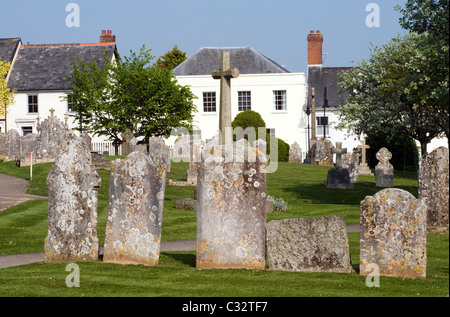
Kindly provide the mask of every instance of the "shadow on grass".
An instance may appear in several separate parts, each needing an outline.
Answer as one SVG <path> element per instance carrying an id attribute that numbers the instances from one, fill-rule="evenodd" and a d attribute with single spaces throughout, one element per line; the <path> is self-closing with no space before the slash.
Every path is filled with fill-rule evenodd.
<path id="1" fill-rule="evenodd" d="M 295 194 L 300 200 L 308 201 L 313 204 L 337 204 L 360 205 L 360 202 L 366 198 L 366 196 L 372 196 L 385 188 L 378 187 L 377 188 L 373 182 L 366 182 L 362 181 L 354 184 L 352 189 L 330 189 L 325 187 L 325 185 L 317 184 L 295 184 L 291 186 L 282 188 L 283 191 Z M 417 187 L 413 186 L 394 186 L 394 188 L 402 189 L 410 193 L 417 198 Z"/>
<path id="2" fill-rule="evenodd" d="M 176 261 L 188 266 L 196 268 L 196 254 L 189 253 L 179 253 L 165 252 L 161 252 L 161 254 L 171 258 Z"/>

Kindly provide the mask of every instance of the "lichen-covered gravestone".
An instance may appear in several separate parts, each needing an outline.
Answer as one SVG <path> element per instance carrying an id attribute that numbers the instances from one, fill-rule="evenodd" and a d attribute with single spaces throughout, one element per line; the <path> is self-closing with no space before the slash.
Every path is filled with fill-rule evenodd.
<path id="1" fill-rule="evenodd" d="M 394 170 L 393 166 L 388 162 L 392 157 L 391 152 L 387 149 L 383 147 L 377 152 L 376 156 L 379 161 L 375 168 L 375 178 L 377 187 L 394 187 Z"/>
<path id="2" fill-rule="evenodd" d="M 404 190 L 387 188 L 378 192 L 373 196 L 368 196 L 361 202 L 360 261 L 360 275 L 368 275 L 372 273 L 375 265 L 379 268 L 379 275 L 409 278 L 426 278 L 426 240 L 427 236 L 426 219 L 426 206 L 423 202 Z"/>
<path id="3" fill-rule="evenodd" d="M 86 260 L 96 260 L 98 256 L 97 219 L 97 193 L 101 180 L 92 163 L 89 149 L 79 140 L 72 140 L 64 151 L 58 156 L 54 165 L 47 177 L 47 183 L 49 190 L 48 217 L 48 234 L 45 240 L 44 250 L 45 254 L 45 263 Z"/>
<path id="4" fill-rule="evenodd" d="M 348 169 L 343 168 L 343 164 L 342 155 L 347 153 L 347 149 L 342 147 L 342 142 L 336 142 L 336 147 L 332 149 L 332 153 L 336 153 L 336 167 L 329 170 L 327 176 L 327 181 L 326 188 L 337 188 L 344 189 L 353 188 L 350 178 L 350 174 Z"/>
<path id="5" fill-rule="evenodd" d="M 351 273 L 352 269 L 350 261 L 350 256 L 346 225 L 345 221 L 342 217 L 334 216 L 332 217 L 327 217 L 303 219 L 302 218 L 278 220 L 270 221 L 267 225 L 267 251 L 268 255 L 269 269 L 274 270 L 293 271 L 316 272 L 328 272 Z"/>
<path id="6" fill-rule="evenodd" d="M 252 152 L 257 150 L 249 147 L 245 149 L 241 148 L 242 143 L 238 142 L 235 149 L 236 157 L 229 157 L 230 149 L 223 146 L 214 146 L 208 147 L 203 151 L 202 160 L 198 170 L 197 193 L 198 202 L 197 207 L 197 268 L 232 268 L 265 269 L 265 253 L 266 215 L 267 203 L 266 174 L 260 172 L 267 163 L 263 154 Z M 242 153 L 246 153 L 241 161 L 240 157 Z M 254 160 L 249 160 L 250 156 Z"/>
<path id="7" fill-rule="evenodd" d="M 313 152 L 314 164 L 322 166 L 333 166 L 333 149 L 334 147 L 331 141 L 323 138 L 318 140 L 317 141 L 313 146 L 312 150 Z"/>
<path id="8" fill-rule="evenodd" d="M 110 180 L 108 212 L 105 237 L 104 262 L 108 262 L 124 264 L 141 264 L 149 266 L 158 265 L 159 257 L 164 200 L 166 172 L 154 163 L 149 156 L 139 152 L 132 152 L 125 160 L 116 159 L 112 164 Z"/>
<path id="9" fill-rule="evenodd" d="M 289 152 L 289 162 L 303 163 L 302 162 L 302 150 L 297 142 L 294 142 L 291 146 Z"/>
<path id="10" fill-rule="evenodd" d="M 419 183 L 418 190 L 419 198 L 423 200 L 427 206 L 427 227 L 429 232 L 442 233 L 449 231 L 449 152 L 447 148 L 439 147 L 427 155 L 427 156 L 422 162 L 419 172 Z"/>

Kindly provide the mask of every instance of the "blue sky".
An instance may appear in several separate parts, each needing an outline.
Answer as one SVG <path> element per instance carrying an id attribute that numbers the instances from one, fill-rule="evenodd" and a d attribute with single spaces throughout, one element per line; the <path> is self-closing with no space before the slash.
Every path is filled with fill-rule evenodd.
<path id="1" fill-rule="evenodd" d="M 292 72 L 307 72 L 307 44 L 306 37 L 310 30 L 320 30 L 324 35 L 324 67 L 350 66 L 370 56 L 371 43 L 378 45 L 384 44 L 391 38 L 404 33 L 399 24 L 399 13 L 393 9 L 396 4 L 403 6 L 407 0 L 316 0 L 312 1 L 292 0 L 189 0 L 118 0 L 15 0 L 2 2 L 0 14 L 0 38 L 21 37 L 23 42 L 34 44 L 98 42 L 101 30 L 111 30 L 116 36 L 119 53 L 127 56 L 130 50 L 138 52 L 144 43 L 157 58 L 176 45 L 190 56 L 203 46 L 251 46 L 261 53 L 283 65 Z M 66 26 L 66 17 L 72 12 L 65 12 L 68 3 L 75 3 L 79 6 L 80 27 L 70 27 Z M 366 12 L 366 6 L 371 3 L 379 5 L 379 27 L 367 27 L 365 18 L 372 12 Z"/>

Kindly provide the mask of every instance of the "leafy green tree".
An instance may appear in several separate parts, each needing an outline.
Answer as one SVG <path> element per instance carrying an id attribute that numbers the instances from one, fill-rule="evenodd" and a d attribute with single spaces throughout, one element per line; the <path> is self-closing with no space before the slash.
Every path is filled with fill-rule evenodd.
<path id="1" fill-rule="evenodd" d="M 163 68 L 170 70 L 172 70 L 180 64 L 187 59 L 187 54 L 179 49 L 177 45 L 175 45 L 172 50 L 168 51 L 164 55 L 160 56 L 156 62 L 156 65 Z"/>
<path id="2" fill-rule="evenodd" d="M 435 137 L 443 133 L 443 129 L 433 121 L 433 115 L 423 107 L 418 106 L 420 92 L 414 87 L 409 75 L 408 62 L 420 54 L 425 35 L 409 34 L 404 37 L 399 36 L 391 40 L 386 44 L 380 47 L 373 47 L 370 58 L 361 62 L 358 66 L 347 72 L 342 72 L 340 76 L 340 86 L 342 90 L 347 92 L 348 96 L 341 110 L 339 128 L 347 130 L 358 135 L 362 134 L 373 135 L 380 132 L 390 138 L 396 138 L 400 135 L 408 136 L 420 142 L 422 155 L 426 155 L 427 144 Z M 402 103 L 401 96 L 406 92 L 408 97 Z"/>
<path id="3" fill-rule="evenodd" d="M 6 78 L 8 73 L 9 73 L 11 67 L 11 63 L 5 62 L 0 59 L 0 116 L 2 116 L 6 115 L 7 111 L 7 107 L 14 102 L 14 95 L 15 91 L 10 90 L 7 86 L 7 83 Z"/>
<path id="4" fill-rule="evenodd" d="M 73 84 L 72 96 L 75 109 L 78 113 L 74 115 L 80 124 L 80 130 L 97 135 L 108 136 L 113 142 L 120 143 L 120 134 L 128 129 L 136 135 L 148 138 L 154 136 L 169 136 L 173 128 L 182 127 L 192 130 L 193 113 L 197 110 L 193 102 L 195 97 L 187 86 L 180 86 L 170 70 L 158 67 L 150 62 L 154 59 L 144 45 L 138 54 L 131 52 L 130 57 L 119 57 L 112 62 L 105 56 L 105 66 L 101 69 L 93 62 L 87 65 L 81 61 L 74 61 L 74 71 L 70 79 Z"/>
<path id="5" fill-rule="evenodd" d="M 430 115 L 434 123 L 442 129 L 450 143 L 449 132 L 449 88 L 448 84 L 449 78 L 449 0 L 408 0 L 404 7 L 397 6 L 396 9 L 404 15 L 400 19 L 401 26 L 409 31 L 414 32 L 423 36 L 420 49 L 418 50 L 418 54 L 413 55 L 406 63 L 407 74 L 406 72 L 405 94 L 414 94 L 414 109 L 421 108 Z"/>

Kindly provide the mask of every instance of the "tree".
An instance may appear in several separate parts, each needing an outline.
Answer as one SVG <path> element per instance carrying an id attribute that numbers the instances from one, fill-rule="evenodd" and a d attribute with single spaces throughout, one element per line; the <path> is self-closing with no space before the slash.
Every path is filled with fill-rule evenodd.
<path id="1" fill-rule="evenodd" d="M 163 68 L 170 70 L 172 70 L 180 64 L 187 59 L 187 55 L 184 51 L 179 50 L 177 45 L 175 45 L 172 50 L 165 53 L 164 55 L 160 56 L 156 62 L 156 65 Z"/>
<path id="2" fill-rule="evenodd" d="M 121 133 L 128 129 L 136 135 L 148 138 L 155 136 L 165 137 L 170 135 L 172 128 L 183 127 L 192 130 L 193 114 L 196 110 L 193 100 L 195 97 L 187 86 L 180 86 L 170 70 L 151 64 L 153 58 L 148 50 L 143 46 L 138 54 L 131 52 L 130 57 L 119 58 L 111 62 L 105 55 L 105 66 L 101 69 L 93 62 L 87 65 L 80 61 L 74 62 L 74 71 L 71 78 L 73 85 L 73 95 L 75 109 L 78 113 L 74 115 L 80 124 L 80 129 L 98 135 L 109 136 L 113 142 L 119 143 Z"/>
<path id="3" fill-rule="evenodd" d="M 7 86 L 7 75 L 9 72 L 11 67 L 11 63 L 5 62 L 0 59 L 0 116 L 5 116 L 7 113 L 7 107 L 14 102 L 14 97 L 15 91 L 10 90 Z"/>
<path id="4" fill-rule="evenodd" d="M 341 110 L 339 128 L 344 128 L 357 134 L 373 135 L 377 133 L 382 133 L 393 138 L 403 135 L 409 136 L 420 142 L 422 155 L 426 155 L 427 144 L 435 137 L 443 132 L 442 128 L 436 125 L 433 119 L 433 115 L 424 108 L 417 105 L 419 92 L 410 81 L 408 63 L 412 59 L 420 55 L 425 35 L 409 34 L 404 37 L 397 37 L 380 47 L 373 47 L 369 60 L 363 60 L 358 66 L 347 72 L 342 72 L 340 76 L 340 87 L 349 94 Z M 402 102 L 400 96 L 407 91 L 408 98 Z"/>
<path id="5" fill-rule="evenodd" d="M 449 78 L 449 0 L 408 0 L 404 8 L 397 6 L 396 9 L 404 15 L 400 19 L 400 23 L 403 28 L 419 34 L 423 36 L 420 50 L 406 64 L 407 72 L 406 76 L 408 84 L 404 86 L 407 94 L 414 90 L 415 94 L 415 98 L 414 109 L 420 108 L 424 111 L 431 115 L 433 122 L 443 130 L 450 143 L 449 132 L 449 88 L 448 84 Z"/>

